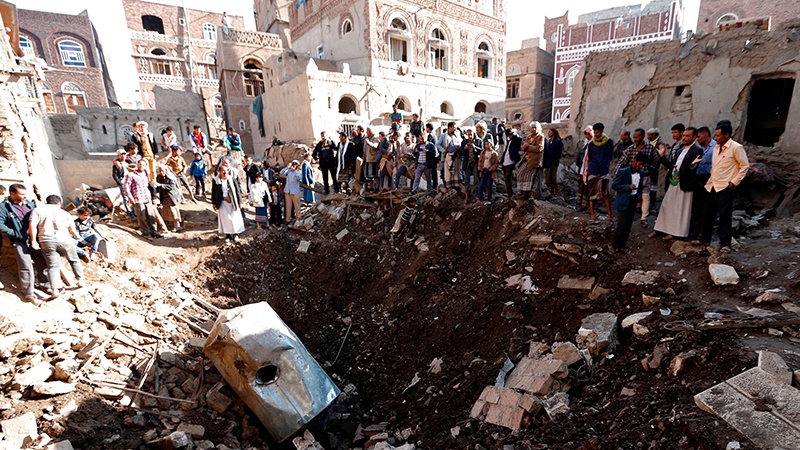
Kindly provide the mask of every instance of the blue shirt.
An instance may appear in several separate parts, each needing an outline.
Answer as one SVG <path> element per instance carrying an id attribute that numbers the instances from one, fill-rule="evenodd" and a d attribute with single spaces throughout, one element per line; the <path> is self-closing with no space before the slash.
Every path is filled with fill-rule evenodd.
<path id="1" fill-rule="evenodd" d="M 298 170 L 292 170 L 287 167 L 280 172 L 286 177 L 286 183 L 284 189 L 284 194 L 289 194 L 300 195 L 301 171 L 298 167 Z"/>
<path id="2" fill-rule="evenodd" d="M 712 168 L 712 164 L 713 150 L 716 146 L 716 142 L 712 139 L 709 144 L 708 148 L 704 150 L 702 160 L 699 164 L 697 170 L 697 175 L 708 175 L 710 176 Z"/>

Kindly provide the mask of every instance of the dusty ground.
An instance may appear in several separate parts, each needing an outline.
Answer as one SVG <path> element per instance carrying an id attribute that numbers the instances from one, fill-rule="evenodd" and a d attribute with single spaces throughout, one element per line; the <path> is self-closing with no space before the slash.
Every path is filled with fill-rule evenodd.
<path id="1" fill-rule="evenodd" d="M 785 327 L 780 338 L 760 329 L 703 332 L 664 329 L 669 322 L 700 319 L 710 311 L 746 318 L 735 306 L 749 305 L 764 289 L 782 288 L 790 298 L 798 295 L 798 254 L 796 220 L 775 221 L 740 239 L 739 251 L 717 259 L 735 267 L 743 280 L 735 287 L 715 287 L 708 276 L 708 252 L 676 258 L 662 240 L 646 238 L 647 230 L 636 227 L 631 238 L 632 254 L 617 258 L 602 252 L 612 233 L 605 226 L 589 224 L 586 216 L 559 205 L 505 202 L 466 206 L 452 197 L 424 205 L 420 232 L 429 250 L 403 240 L 389 246 L 387 232 L 400 208 L 356 208 L 339 222 L 318 214 L 311 232 L 248 230 L 241 244 L 223 248 L 215 238 L 216 221 L 207 204 L 186 205 L 187 231 L 169 240 L 144 240 L 126 230 L 127 223 L 108 225 L 122 256 L 134 256 L 144 262 L 147 276 L 165 291 L 181 278 L 196 286 L 193 293 L 223 308 L 268 300 L 341 388 L 351 383 L 358 390 L 335 409 L 340 414 L 315 436 L 327 448 L 351 448 L 364 444 L 362 439 L 353 440 L 356 428 L 386 422 L 390 433 L 410 428 L 414 435 L 408 440 L 422 448 L 637 448 L 723 448 L 731 441 L 740 441 L 743 448 L 753 448 L 746 438 L 695 406 L 691 396 L 755 364 L 755 350 L 765 348 L 779 352 L 795 370 L 800 367 L 797 327 Z M 573 341 L 582 319 L 593 312 L 613 312 L 622 316 L 650 309 L 656 312 L 643 322 L 651 332 L 641 338 L 626 330 L 620 351 L 605 358 L 595 358 L 595 368 L 571 373 L 570 414 L 551 421 L 542 412 L 520 433 L 469 419 L 470 409 L 485 385 L 492 384 L 506 357 L 516 362 L 526 353 L 529 341 Z M 39 418 L 39 429 L 57 440 L 69 439 L 76 448 L 144 448 L 147 440 L 167 434 L 183 422 L 204 425 L 205 441 L 234 448 L 279 448 L 240 400 L 223 413 L 215 413 L 201 401 L 196 409 L 184 411 L 172 404 L 147 410 L 143 426 L 134 422 L 135 410 L 100 397 L 84 382 L 71 394 L 37 400 L 29 391 L 2 408 L 2 420 L 31 409 Z M 143 276 L 98 263 L 87 268 L 91 283 L 113 285 L 122 296 L 155 309 L 151 286 L 136 284 Z M 200 352 L 182 344 L 199 334 L 180 323 L 170 325 L 146 324 L 162 333 L 184 364 L 185 377 L 198 377 Z M 612 291 L 592 301 L 588 292 L 555 288 L 561 275 L 595 276 L 598 284 Z M 555 242 L 579 245 L 581 253 L 565 256 L 535 250 L 528 240 L 530 234 L 549 234 Z M 656 287 L 621 286 L 621 279 L 630 269 L 657 270 L 661 273 Z M 677 379 L 666 374 L 670 358 L 692 348 L 701 354 Z M 529 296 L 505 286 L 506 277 L 528 273 L 540 291 Z M 646 372 L 640 363 L 660 343 L 668 348 L 661 367 Z M 1 362 L 10 370 L 0 377 L 5 392 L 15 371 L 27 365 L 26 357 Z M 77 411 L 48 420 L 69 398 L 77 400 Z M 206 369 L 204 389 L 210 389 L 220 377 L 214 369 Z M 444 359 L 443 372 L 433 375 L 428 368 L 434 358 Z M 312 242 L 308 255 L 295 252 L 301 238 Z M 644 306 L 641 294 L 662 297 L 658 305 Z M 8 288 L 15 278 L 6 269 L 0 279 Z M 3 267 L 13 269 L 13 261 L 4 249 Z M 349 325 L 353 324 L 337 361 L 333 363 Z M 340 242 L 334 236 L 345 227 L 350 233 Z M 32 313 L 17 301 L 14 311 Z M 636 390 L 633 396 L 622 395 L 623 387 Z M 779 304 L 761 307 L 783 312 Z M 422 381 L 407 389 L 416 374 Z M 657 311 L 669 307 L 667 317 Z M 153 393 L 151 381 L 143 387 Z M 226 387 L 221 392 L 235 398 Z"/>

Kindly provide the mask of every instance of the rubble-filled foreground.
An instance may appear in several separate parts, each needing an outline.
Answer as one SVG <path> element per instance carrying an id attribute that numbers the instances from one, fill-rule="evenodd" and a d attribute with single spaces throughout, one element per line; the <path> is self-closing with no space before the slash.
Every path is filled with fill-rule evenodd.
<path id="1" fill-rule="evenodd" d="M 682 243 L 666 244 L 633 234 L 634 254 L 617 258 L 602 253 L 607 230 L 583 222 L 573 211 L 544 204 L 463 205 L 455 198 L 439 195 L 424 202 L 418 236 L 389 244 L 388 231 L 398 210 L 389 199 L 377 205 L 345 198 L 313 210 L 289 232 L 255 231 L 240 244 L 217 251 L 199 246 L 190 252 L 162 250 L 139 241 L 120 245 L 123 263 L 95 268 L 95 288 L 74 290 L 71 298 L 52 301 L 33 315 L 26 304 L 3 311 L 0 370 L 5 395 L 0 406 L 6 448 L 261 448 L 727 448 L 756 448 L 744 428 L 701 410 L 694 397 L 758 365 L 754 350 L 770 349 L 797 369 L 800 355 L 797 308 L 790 300 L 797 288 L 796 229 L 776 222 L 760 239 L 740 239 L 739 252 L 729 256 Z M 220 309 L 267 300 L 343 392 L 336 402 L 306 433 L 278 445 L 201 352 L 205 337 Z M 766 397 L 753 402 L 756 412 L 782 404 L 783 399 Z M 722 415 L 719 401 L 703 408 Z M 125 258 L 135 248 L 139 261 Z M 117 231 L 119 242 L 131 238 Z M 729 266 L 740 280 L 734 283 Z"/>

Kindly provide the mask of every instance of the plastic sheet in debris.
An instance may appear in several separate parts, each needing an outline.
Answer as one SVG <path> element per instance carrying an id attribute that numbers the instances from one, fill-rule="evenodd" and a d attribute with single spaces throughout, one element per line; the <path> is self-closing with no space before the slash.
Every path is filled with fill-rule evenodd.
<path id="1" fill-rule="evenodd" d="M 288 438 L 309 423 L 337 398 L 340 391 L 292 331 L 281 319 L 268 303 L 261 302 L 219 312 L 219 316 L 205 344 L 204 351 L 223 376 L 226 382 L 253 411 L 276 440 L 280 442 Z"/>

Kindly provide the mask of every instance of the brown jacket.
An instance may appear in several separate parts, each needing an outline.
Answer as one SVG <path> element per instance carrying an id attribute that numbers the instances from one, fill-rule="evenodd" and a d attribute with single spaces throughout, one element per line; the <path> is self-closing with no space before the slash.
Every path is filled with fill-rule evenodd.
<path id="1" fill-rule="evenodd" d="M 539 168 L 542 166 L 542 162 L 544 147 L 544 137 L 541 133 L 537 135 L 530 135 L 526 138 L 521 150 L 524 152 L 524 158 L 529 169 L 530 168 Z"/>
<path id="2" fill-rule="evenodd" d="M 491 152 L 490 161 L 490 168 L 489 168 L 492 178 L 495 178 L 496 170 L 499 164 L 499 158 L 497 152 L 493 150 L 485 150 L 485 148 L 479 157 L 478 162 L 479 173 L 482 172 L 487 151 Z"/>

